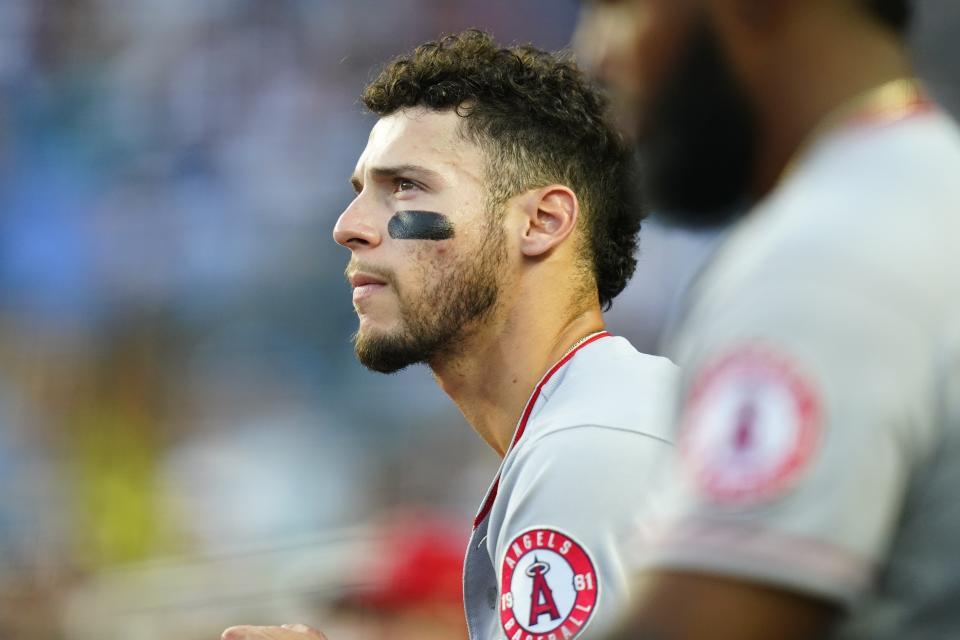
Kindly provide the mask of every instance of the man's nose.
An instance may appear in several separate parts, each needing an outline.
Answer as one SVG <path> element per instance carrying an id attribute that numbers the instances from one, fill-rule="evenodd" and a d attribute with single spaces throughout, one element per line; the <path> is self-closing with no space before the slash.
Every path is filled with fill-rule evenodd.
<path id="1" fill-rule="evenodd" d="M 609 47 L 605 37 L 603 21 L 589 9 L 583 9 L 577 28 L 572 39 L 572 43 L 578 66 L 585 72 L 596 78 L 602 79 L 608 63 L 609 53 Z"/>
<path id="2" fill-rule="evenodd" d="M 578 66 L 586 73 L 604 85 L 610 85 L 613 81 L 614 68 L 618 63 L 618 57 L 627 43 L 624 42 L 626 36 L 631 34 L 629 21 L 625 20 L 618 21 L 615 14 L 600 14 L 585 8 L 573 38 L 572 43 Z"/>
<path id="3" fill-rule="evenodd" d="M 333 231 L 333 238 L 338 244 L 354 250 L 364 247 L 371 248 L 379 245 L 382 239 L 381 233 L 371 217 L 364 212 L 358 198 L 351 203 L 338 219 Z"/>

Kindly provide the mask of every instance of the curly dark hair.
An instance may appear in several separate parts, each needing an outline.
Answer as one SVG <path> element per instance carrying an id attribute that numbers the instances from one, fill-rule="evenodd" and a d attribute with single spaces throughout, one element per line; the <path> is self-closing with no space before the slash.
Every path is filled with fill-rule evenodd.
<path id="1" fill-rule="evenodd" d="M 572 188 L 580 201 L 585 242 L 580 247 L 585 266 L 591 264 L 601 306 L 607 310 L 635 271 L 637 238 L 644 214 L 636 201 L 636 171 L 631 148 L 608 120 L 607 99 L 590 83 L 571 60 L 527 45 L 503 49 L 486 32 L 470 30 L 418 46 L 412 53 L 392 60 L 365 89 L 361 101 L 372 113 L 384 117 L 404 108 L 423 107 L 438 111 L 454 109 L 463 117 L 462 133 L 484 151 L 489 204 L 493 212 L 517 193 L 558 182 Z"/>

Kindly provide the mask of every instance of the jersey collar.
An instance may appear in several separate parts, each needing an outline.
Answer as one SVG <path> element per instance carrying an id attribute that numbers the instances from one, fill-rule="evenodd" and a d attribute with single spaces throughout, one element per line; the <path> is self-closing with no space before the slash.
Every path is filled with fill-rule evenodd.
<path id="1" fill-rule="evenodd" d="M 584 337 L 572 346 L 560 360 L 549 369 L 539 381 L 529 399 L 519 420 L 510 446 L 504 456 L 504 463 L 523 435 L 534 407 L 543 389 L 555 374 L 561 369 L 582 349 L 592 343 L 603 338 L 612 337 L 608 331 L 602 331 Z M 474 521 L 474 529 L 485 519 L 491 509 L 497 495 L 503 463 L 500 468 Z"/>
<path id="2" fill-rule="evenodd" d="M 779 180 L 781 184 L 792 174 L 811 148 L 821 140 L 841 130 L 867 125 L 890 124 L 913 116 L 931 111 L 936 105 L 928 96 L 922 84 L 916 77 L 902 77 L 882 84 L 854 97 L 833 110 L 816 126 L 796 152 L 782 173 Z"/>

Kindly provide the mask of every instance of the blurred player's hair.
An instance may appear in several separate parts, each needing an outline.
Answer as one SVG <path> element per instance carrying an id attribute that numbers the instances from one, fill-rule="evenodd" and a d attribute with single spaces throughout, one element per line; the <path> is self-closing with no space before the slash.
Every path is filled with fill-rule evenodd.
<path id="1" fill-rule="evenodd" d="M 526 45 L 503 49 L 482 31 L 470 30 L 421 45 L 411 53 L 391 61 L 365 90 L 361 100 L 370 111 L 382 117 L 404 108 L 423 107 L 439 111 L 454 109 L 463 117 L 463 134 L 482 149 L 486 157 L 486 180 L 491 211 L 498 211 L 509 198 L 530 189 L 555 183 L 567 185 L 576 193 L 581 206 L 585 245 L 580 247 L 585 265 L 591 265 L 602 307 L 608 308 L 614 297 L 620 293 L 635 270 L 637 237 L 643 215 L 636 197 L 635 165 L 630 147 L 608 120 L 607 101 L 590 83 L 571 60 Z"/>
<path id="2" fill-rule="evenodd" d="M 907 30 L 910 25 L 911 13 L 912 15 L 910 0 L 867 0 L 870 9 L 879 20 L 899 34 L 903 35 Z"/>

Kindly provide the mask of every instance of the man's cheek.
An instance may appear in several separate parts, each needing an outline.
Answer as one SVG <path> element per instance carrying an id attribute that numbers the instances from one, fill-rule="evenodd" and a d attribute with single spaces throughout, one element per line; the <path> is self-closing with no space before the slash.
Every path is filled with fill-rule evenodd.
<path id="1" fill-rule="evenodd" d="M 426 211 L 412 210 L 410 211 L 400 211 L 393 215 L 388 223 L 388 232 L 391 238 L 397 240 L 426 241 L 441 241 L 453 239 L 455 233 L 453 224 L 447 216 L 441 213 Z"/>
<path id="2" fill-rule="evenodd" d="M 637 92 L 647 102 L 664 84 L 678 64 L 691 43 L 695 25 L 703 18 L 703 10 L 695 3 L 688 0 L 652 0 L 637 10 L 634 22 L 636 30 L 634 44 L 634 55 L 636 62 Z"/>

